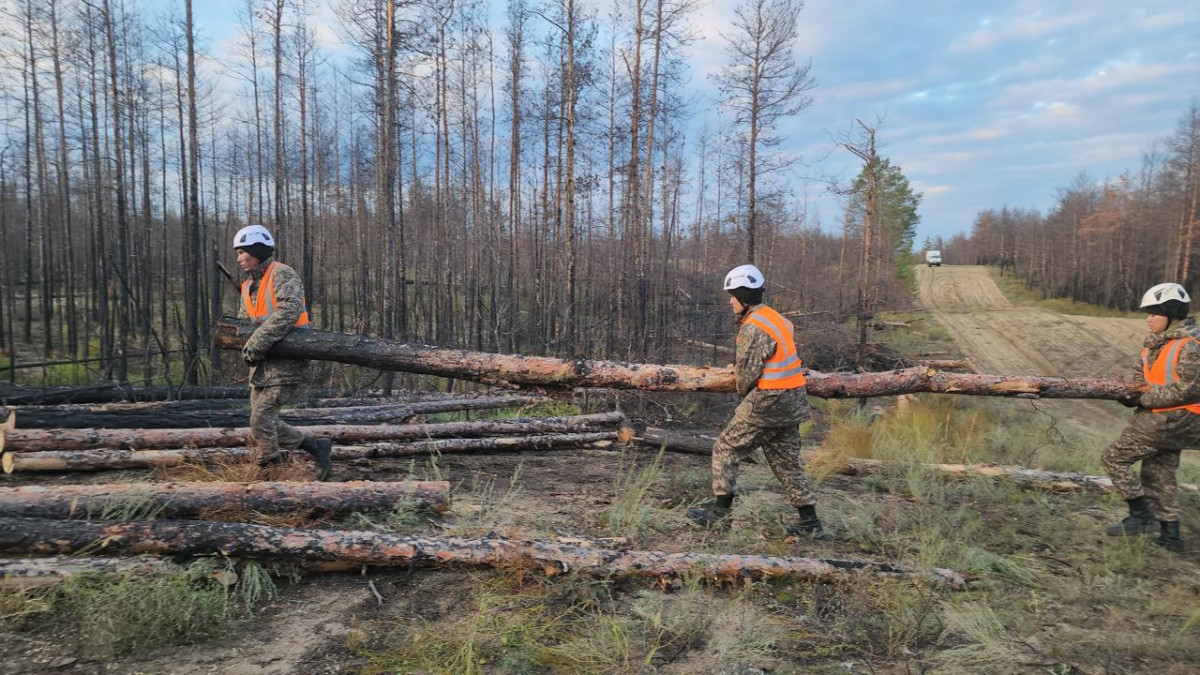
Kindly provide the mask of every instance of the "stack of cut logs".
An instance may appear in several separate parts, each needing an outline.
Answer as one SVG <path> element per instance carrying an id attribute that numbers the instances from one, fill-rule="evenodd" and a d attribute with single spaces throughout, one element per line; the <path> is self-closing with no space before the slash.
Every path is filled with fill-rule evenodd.
<path id="1" fill-rule="evenodd" d="M 92 405 L 23 406 L 0 410 L 6 421 L 0 432 L 0 459 L 5 473 L 36 471 L 93 471 L 111 469 L 139 469 L 235 459 L 248 455 L 247 443 L 249 414 L 244 401 L 208 400 L 172 402 Z M 434 453 L 535 450 L 613 442 L 623 415 L 616 413 L 545 418 L 522 418 L 423 424 L 405 423 L 424 415 L 522 407 L 538 401 L 536 397 L 512 395 L 485 395 L 481 396 L 383 400 L 321 399 L 283 413 L 284 420 L 314 437 L 331 439 L 335 442 L 334 462 L 361 458 L 418 456 Z"/>
<path id="2" fill-rule="evenodd" d="M 864 574 L 889 578 L 920 579 L 962 588 L 965 578 L 950 570 L 919 572 L 871 561 L 612 550 L 582 541 L 534 541 L 499 538 L 415 537 L 369 531 L 266 526 L 243 521 L 277 515 L 299 515 L 309 522 L 361 512 L 390 511 L 400 503 L 438 513 L 450 510 L 449 482 L 339 482 L 147 482 L 70 485 L 31 484 L 0 488 L 0 557 L 0 570 L 0 586 L 52 585 L 81 572 L 156 574 L 169 566 L 156 556 L 219 554 L 235 558 L 292 561 L 313 572 L 395 566 L 522 567 L 546 572 L 661 579 L 693 574 L 717 582 L 784 577 L 822 580 Z M 158 468 L 190 463 L 226 462 L 249 456 L 246 400 L 225 389 L 220 396 L 181 401 L 155 401 L 153 392 L 134 392 L 143 402 L 96 402 L 88 392 L 51 392 L 50 405 L 40 405 L 33 391 L 7 397 L 22 404 L 0 409 L 0 450 L 4 471 L 29 481 L 29 473 Z M 419 424 L 418 417 L 439 413 L 521 408 L 542 399 L 524 395 L 431 396 L 410 392 L 403 397 L 316 399 L 285 412 L 284 418 L 310 435 L 335 440 L 334 462 L 464 452 L 511 452 L 606 447 L 629 435 L 621 412 Z"/>
<path id="3" fill-rule="evenodd" d="M 319 518 L 394 508 L 401 501 L 438 511 L 449 509 L 448 482 L 261 483 L 142 483 L 0 487 L 0 555 L 44 557 L 0 559 L 0 578 L 7 584 L 48 584 L 82 571 L 146 573 L 162 567 L 157 558 L 129 559 L 134 555 L 218 554 L 237 558 L 298 560 L 313 570 L 361 568 L 365 566 L 513 566 L 557 573 L 668 578 L 686 574 L 720 582 L 777 577 L 827 579 L 862 574 L 964 585 L 964 577 L 948 569 L 919 573 L 881 562 L 618 550 L 567 541 L 525 541 L 497 538 L 418 537 L 367 531 L 275 527 L 230 521 L 244 515 L 294 513 Z M 6 474 L 148 468 L 229 460 L 248 456 L 246 390 L 218 387 L 131 391 L 120 387 L 98 387 L 80 391 L 0 390 L 0 461 Z M 335 463 L 456 452 L 501 452 L 602 447 L 633 436 L 620 413 L 414 424 L 422 414 L 521 407 L 539 399 L 528 395 L 493 394 L 466 397 L 411 395 L 401 398 L 325 398 L 294 408 L 283 417 L 313 436 L 333 439 Z M 529 357 L 433 348 L 309 329 L 290 333 L 271 352 L 280 356 L 323 360 L 479 382 L 512 389 L 565 390 L 582 387 L 684 392 L 730 392 L 735 388 L 732 369 Z M 1129 401 L 1139 395 L 1139 385 L 1123 381 L 950 373 L 926 365 L 883 373 L 808 373 L 808 394 L 828 398 L 855 398 L 927 392 L 1030 398 L 1085 398 Z M 1052 490 L 1111 490 L 1104 478 L 1007 467 L 940 465 L 933 468 L 954 476 L 978 475 L 1005 478 Z M 636 439 L 649 448 L 707 455 L 713 438 L 648 428 Z M 215 340 L 221 348 L 239 349 L 253 327 L 236 321 L 222 321 Z M 852 460 L 837 468 L 854 475 L 879 470 L 878 461 Z M 81 553 L 119 558 L 79 558 Z"/>

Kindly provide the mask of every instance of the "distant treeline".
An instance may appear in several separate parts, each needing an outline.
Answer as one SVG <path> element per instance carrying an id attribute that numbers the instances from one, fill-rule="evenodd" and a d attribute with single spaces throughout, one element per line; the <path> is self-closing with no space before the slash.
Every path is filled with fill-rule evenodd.
<path id="1" fill-rule="evenodd" d="M 943 243 L 946 262 L 1002 265 L 1050 296 L 1069 298 L 1121 309 L 1135 309 L 1147 287 L 1166 281 L 1180 282 L 1195 294 L 1200 288 L 1200 106 L 1194 102 L 1180 118 L 1174 133 L 1145 152 L 1140 168 L 1128 170 L 1118 178 L 1101 184 L 1082 174 L 1071 185 L 1061 189 L 1055 206 L 1048 213 L 1006 206 L 980 211 L 969 236 L 957 236 Z"/>

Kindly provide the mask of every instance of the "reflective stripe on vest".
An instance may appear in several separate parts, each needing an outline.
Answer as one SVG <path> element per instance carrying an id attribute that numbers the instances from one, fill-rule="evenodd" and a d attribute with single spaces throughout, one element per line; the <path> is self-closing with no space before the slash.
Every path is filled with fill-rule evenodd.
<path id="1" fill-rule="evenodd" d="M 1158 386 L 1165 386 L 1178 381 L 1177 365 L 1184 345 L 1189 341 L 1200 344 L 1200 340 L 1189 337 L 1170 340 L 1160 349 L 1158 356 L 1152 365 L 1148 361 L 1149 349 L 1144 347 L 1142 353 L 1143 373 L 1148 384 Z M 1200 414 L 1200 403 L 1172 407 L 1151 409 L 1155 414 L 1177 410 L 1186 410 L 1190 412 Z"/>
<path id="2" fill-rule="evenodd" d="M 255 299 L 250 296 L 251 279 L 244 280 L 242 286 L 242 297 L 245 308 L 249 317 L 256 322 L 262 323 L 277 309 L 274 284 L 274 273 L 277 263 L 271 262 L 261 278 Z M 306 305 L 302 300 L 302 313 L 293 326 L 299 327 L 309 325 L 309 320 Z"/>
<path id="3" fill-rule="evenodd" d="M 771 390 L 778 390 L 800 388 L 805 386 L 804 368 L 796 350 L 793 325 L 787 319 L 771 308 L 763 306 L 746 318 L 745 323 L 753 325 L 762 330 L 776 342 L 776 348 L 773 354 L 764 364 L 763 371 L 757 383 L 758 389 Z"/>

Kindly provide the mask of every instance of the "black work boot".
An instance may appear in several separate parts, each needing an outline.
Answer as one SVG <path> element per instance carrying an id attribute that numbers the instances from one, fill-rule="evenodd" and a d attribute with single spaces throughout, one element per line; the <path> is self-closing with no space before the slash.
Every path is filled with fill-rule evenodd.
<path id="1" fill-rule="evenodd" d="M 1155 544 L 1173 553 L 1183 553 L 1184 547 L 1180 533 L 1180 525 L 1179 521 L 1160 521 L 1160 525 L 1161 529 L 1159 538 L 1155 540 Z"/>
<path id="2" fill-rule="evenodd" d="M 332 441 L 328 439 L 317 439 L 310 437 L 305 437 L 300 444 L 300 448 L 304 450 L 314 457 L 315 463 L 318 468 L 318 481 L 324 481 L 328 480 L 332 472 L 332 462 L 331 457 L 332 445 Z"/>
<path id="3" fill-rule="evenodd" d="M 1144 495 L 1127 501 L 1130 514 L 1119 523 L 1109 526 L 1106 530 L 1107 536 L 1114 536 L 1135 537 L 1153 533 L 1158 527 L 1158 522 L 1151 510 Z"/>
<path id="4" fill-rule="evenodd" d="M 732 507 L 733 495 L 717 495 L 713 501 L 706 507 L 695 507 L 688 510 L 686 514 L 692 522 L 703 528 L 709 528 L 725 522 L 728 518 Z"/>
<path id="5" fill-rule="evenodd" d="M 825 531 L 822 524 L 816 513 L 815 506 L 811 505 L 796 507 L 799 514 L 799 522 L 787 525 L 786 530 L 790 535 L 801 536 L 813 536 L 820 535 Z"/>

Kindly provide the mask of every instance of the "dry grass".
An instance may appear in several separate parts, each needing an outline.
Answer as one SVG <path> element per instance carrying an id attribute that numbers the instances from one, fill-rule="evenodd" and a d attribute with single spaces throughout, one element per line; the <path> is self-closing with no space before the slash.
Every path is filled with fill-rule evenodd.
<path id="1" fill-rule="evenodd" d="M 260 467 L 257 457 L 244 457 L 206 462 L 187 462 L 174 466 L 156 468 L 153 475 L 156 480 L 171 481 L 220 482 L 289 481 L 311 481 L 316 479 L 316 471 L 312 462 L 307 460 L 307 456 L 292 452 L 283 462 Z"/>

